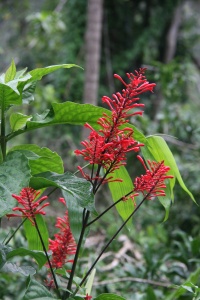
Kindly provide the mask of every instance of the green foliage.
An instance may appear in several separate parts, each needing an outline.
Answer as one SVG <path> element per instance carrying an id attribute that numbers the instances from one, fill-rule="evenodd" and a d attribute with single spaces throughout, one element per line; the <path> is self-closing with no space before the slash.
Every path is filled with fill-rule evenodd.
<path id="1" fill-rule="evenodd" d="M 63 162 L 60 156 L 55 152 L 53 152 L 49 149 L 45 147 L 40 148 L 39 146 L 31 144 L 26 144 L 24 145 L 19 145 L 12 148 L 11 148 L 9 152 L 16 151 L 20 152 L 21 153 L 26 156 L 29 162 L 29 166 L 31 170 L 31 174 L 33 175 L 48 171 L 55 172 L 61 174 L 62 174 L 64 170 L 63 166 Z"/>
<path id="2" fill-rule="evenodd" d="M 40 239 L 37 231 L 35 227 L 36 226 L 33 226 L 29 220 L 26 220 L 23 225 L 24 227 L 26 237 L 28 242 L 28 246 L 30 250 L 39 250 L 44 251 L 43 246 Z M 49 241 L 49 235 L 46 223 L 41 215 L 37 215 L 36 217 L 36 221 L 40 232 L 42 235 L 44 245 L 46 249 L 48 249 Z"/>
<path id="3" fill-rule="evenodd" d="M 12 194 L 18 194 L 24 186 L 28 186 L 31 175 L 30 169 L 28 163 L 28 159 L 22 154 L 16 151 L 7 155 L 6 159 L 0 166 L 0 176 L 1 180 L 0 185 L 0 216 L 2 217 L 12 209 L 16 203 L 16 200 L 13 199 Z"/>
<path id="4" fill-rule="evenodd" d="M 109 183 L 109 188 L 111 192 L 113 201 L 115 202 L 125 195 L 129 193 L 132 189 L 133 191 L 133 184 L 131 179 L 125 167 L 121 166 L 120 169 L 115 171 L 113 175 L 113 179 L 115 179 L 119 178 L 123 180 L 123 182 L 113 182 Z M 123 220 L 126 220 L 133 211 L 134 209 L 134 205 L 132 199 L 127 199 L 125 202 L 121 201 L 115 206 Z M 131 227 L 132 223 L 131 219 L 126 226 Z"/>
<path id="5" fill-rule="evenodd" d="M 54 297 L 46 288 L 35 280 L 31 280 L 29 277 L 27 284 L 27 289 L 25 294 L 23 298 L 23 300 L 29 300 L 33 299 L 38 300 L 49 300 L 53 299 L 55 300 L 59 300 L 59 299 Z"/>
<path id="6" fill-rule="evenodd" d="M 68 171 L 64 173 L 63 161 L 58 154 L 45 147 L 40 147 L 34 144 L 16 145 L 7 152 L 7 143 L 19 135 L 44 127 L 63 124 L 82 125 L 87 122 L 96 129 L 100 128 L 97 122 L 104 112 L 110 114 L 109 110 L 87 104 L 82 104 L 70 102 L 58 103 L 52 103 L 50 109 L 46 110 L 41 114 L 26 115 L 15 110 L 10 116 L 10 132 L 5 132 L 5 126 L 7 119 L 7 114 L 11 106 L 27 105 L 33 101 L 37 81 L 41 80 L 43 76 L 60 69 L 79 67 L 73 64 L 64 64 L 35 69 L 29 72 L 25 70 L 17 71 L 13 60 L 6 73 L 1 75 L 0 80 L 1 130 L 1 140 L 2 162 L 0 166 L 1 186 L 1 197 L 0 201 L 2 216 L 11 211 L 15 204 L 12 194 L 19 194 L 22 188 L 30 186 L 36 190 L 49 188 L 60 189 L 67 202 L 69 217 L 70 227 L 80 250 L 88 232 L 87 223 L 90 214 L 98 218 L 96 211 L 92 184 L 88 181 L 77 177 Z M 33 226 L 29 220 L 24 221 L 24 231 L 28 244 L 29 251 L 22 248 L 14 250 L 6 246 L 1 246 L 1 263 L 3 273 L 19 273 L 26 276 L 32 276 L 37 272 L 32 266 L 19 266 L 14 262 L 8 262 L 12 258 L 29 256 L 35 259 L 40 269 L 46 262 L 40 251 L 48 250 L 49 235 L 45 220 L 40 214 L 34 220 L 37 226 Z M 144 144 L 143 156 L 147 159 L 152 158 L 157 161 L 163 160 L 170 166 L 174 181 L 168 184 L 167 199 L 159 199 L 166 209 L 166 220 L 169 212 L 170 202 L 172 198 L 175 179 L 179 180 L 180 185 L 194 201 L 193 196 L 184 184 L 172 154 L 164 140 L 159 136 L 147 137 L 131 124 L 125 124 L 134 130 L 134 138 Z M 113 174 L 113 179 L 118 178 L 124 179 L 122 183 L 115 182 L 109 185 L 112 197 L 115 202 L 133 190 L 133 184 L 129 174 L 125 168 L 122 167 Z M 33 279 L 28 277 L 27 286 L 23 299 L 58 299 L 43 286 Z M 151 256 L 151 251 L 146 251 L 143 256 L 147 263 L 146 275 L 154 276 L 161 265 L 161 258 L 157 262 Z M 134 205 L 131 199 L 117 204 L 117 209 L 124 222 L 134 211 Z M 97 295 L 96 300 L 117 299 L 126 299 L 111 293 Z M 150 299 L 156 299 L 157 295 L 150 287 L 146 292 Z M 85 288 L 90 293 L 94 276 L 93 272 Z M 85 298 L 73 295 L 71 299 L 83 299 Z M 129 220 L 128 227 L 133 227 Z M 56 289 L 59 298 L 61 293 Z M 87 272 L 83 282 L 89 274 Z M 101 258 L 102 252 L 96 261 Z M 74 261 L 77 262 L 78 255 Z"/>

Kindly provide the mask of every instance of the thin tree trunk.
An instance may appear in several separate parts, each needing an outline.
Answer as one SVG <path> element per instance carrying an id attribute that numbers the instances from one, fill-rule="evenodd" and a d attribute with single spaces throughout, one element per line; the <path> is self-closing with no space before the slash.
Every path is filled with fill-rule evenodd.
<path id="1" fill-rule="evenodd" d="M 84 102 L 96 105 L 97 103 L 99 76 L 100 55 L 101 49 L 102 22 L 103 0 L 88 0 L 87 19 L 87 23 L 85 39 L 85 73 L 84 96 Z"/>
<path id="2" fill-rule="evenodd" d="M 85 39 L 85 73 L 84 94 L 83 99 L 84 103 L 89 103 L 97 106 L 98 97 L 99 75 L 100 59 L 101 47 L 102 25 L 103 4 L 103 0 L 88 0 L 87 15 L 87 21 Z M 85 138 L 87 134 L 85 130 L 83 130 L 83 138 Z"/>

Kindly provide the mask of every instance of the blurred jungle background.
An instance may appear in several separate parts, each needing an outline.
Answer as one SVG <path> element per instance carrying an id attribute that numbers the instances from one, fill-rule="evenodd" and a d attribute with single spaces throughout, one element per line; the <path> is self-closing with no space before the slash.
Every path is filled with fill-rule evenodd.
<path id="1" fill-rule="evenodd" d="M 174 0 L 82 0 L 0 0 L 0 68 L 3 73 L 13 58 L 19 70 L 27 66 L 29 70 L 54 64 L 73 63 L 83 66 L 84 70 L 79 69 L 61 70 L 46 77 L 36 89 L 36 97 L 31 108 L 24 106 L 22 111 L 30 115 L 35 112 L 42 113 L 53 102 L 72 101 L 82 103 L 90 103 L 101 105 L 101 96 L 106 95 L 111 96 L 113 92 L 120 91 L 121 85 L 112 78 L 115 72 L 124 78 L 126 72 L 131 72 L 140 67 L 147 67 L 146 77 L 149 81 L 157 84 L 155 93 L 142 96 L 141 102 L 145 104 L 145 112 L 143 117 L 138 117 L 131 120 L 146 135 L 158 133 L 162 134 L 174 155 L 185 183 L 199 204 L 200 186 L 200 11 L 200 0 L 180 1 Z M 92 295 L 107 292 L 115 292 L 129 300 L 186 299 L 199 299 L 194 294 L 200 284 L 200 209 L 177 184 L 174 193 L 174 198 L 168 220 L 163 222 L 164 210 L 158 200 L 147 202 L 135 216 L 131 233 L 125 229 L 114 242 L 97 267 Z M 80 140 L 85 133 L 80 131 L 80 127 L 66 126 L 38 130 L 37 135 L 30 133 L 18 139 L 17 143 L 32 143 L 52 149 L 64 158 L 65 169 L 74 172 L 75 166 L 82 163 L 73 154 L 74 149 L 80 147 Z M 113 213 L 106 216 L 92 229 L 86 244 L 86 249 L 83 253 L 81 269 L 92 262 L 106 240 L 106 232 L 111 235 L 122 222 L 114 210 Z M 24 279 L 12 274 L 0 275 L 0 299 L 19 299 L 19 292 L 23 287 Z M 110 203 L 111 199 L 107 190 L 102 190 L 97 206 L 99 211 Z M 133 179 L 137 172 L 137 165 L 134 165 L 134 157 L 129 157 L 127 168 Z M 176 289 L 170 285 L 182 285 L 187 279 L 195 285 L 185 286 L 179 294 L 175 294 Z M 15 242 L 17 246 L 25 243 L 24 235 L 18 235 Z"/>

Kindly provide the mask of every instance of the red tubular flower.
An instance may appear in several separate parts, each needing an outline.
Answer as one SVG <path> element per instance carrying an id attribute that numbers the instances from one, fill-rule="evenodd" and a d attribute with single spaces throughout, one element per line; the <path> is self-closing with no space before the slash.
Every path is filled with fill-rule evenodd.
<path id="1" fill-rule="evenodd" d="M 69 223 L 68 216 L 68 210 L 67 212 L 66 210 L 64 218 L 57 217 L 57 221 L 55 226 L 60 229 L 59 233 L 55 234 L 54 236 L 54 240 L 50 239 L 49 240 L 49 248 L 52 252 L 51 260 L 51 264 L 53 268 L 62 268 L 64 264 L 68 262 L 72 262 L 73 264 L 73 260 L 69 260 L 67 256 L 74 255 L 76 252 L 76 243 L 72 234 Z"/>
<path id="2" fill-rule="evenodd" d="M 36 215 L 39 214 L 43 215 L 47 214 L 42 209 L 50 204 L 48 202 L 42 205 L 40 204 L 49 197 L 45 196 L 44 196 L 37 200 L 36 199 L 37 197 L 40 193 L 40 191 L 37 191 L 30 187 L 26 187 L 21 190 L 20 195 L 18 195 L 12 194 L 12 197 L 16 199 L 20 205 L 21 204 L 24 208 L 18 207 L 16 207 L 11 210 L 16 211 L 18 211 L 22 213 L 20 214 L 7 214 L 7 218 L 14 217 L 25 217 L 29 219 L 33 225 L 35 225 L 34 220 Z"/>
<path id="3" fill-rule="evenodd" d="M 92 296 L 90 296 L 89 297 L 88 292 L 84 298 L 86 300 L 91 300 L 92 298 Z"/>
<path id="4" fill-rule="evenodd" d="M 138 95 L 147 91 L 152 91 L 155 85 L 154 83 L 150 84 L 146 79 L 144 75 L 145 69 L 140 69 L 135 75 L 132 73 L 127 73 L 130 83 L 127 85 L 119 75 L 114 75 L 114 77 L 120 80 L 125 86 L 121 93 L 113 94 L 112 99 L 106 96 L 102 97 L 102 101 L 106 103 L 111 108 L 111 115 L 104 113 L 102 117 L 98 119 L 97 123 L 100 125 L 100 131 L 95 131 L 89 124 L 85 124 L 85 127 L 91 130 L 88 140 L 86 140 L 81 143 L 85 148 L 82 150 L 75 150 L 75 155 L 82 155 L 86 161 L 87 161 L 91 164 L 99 166 L 97 173 L 89 177 L 80 166 L 78 167 L 84 177 L 92 182 L 100 180 L 101 185 L 103 183 L 112 181 L 112 176 L 108 178 L 106 176 L 121 166 L 126 164 L 126 153 L 132 151 L 138 152 L 143 144 L 138 143 L 134 138 L 134 130 L 124 125 L 128 122 L 127 118 L 134 115 L 142 115 L 142 111 L 133 111 L 133 109 L 144 106 L 144 104 L 134 103 L 139 100 Z M 100 177 L 100 169 L 102 166 L 107 173 L 104 177 Z"/>
<path id="5" fill-rule="evenodd" d="M 154 162 L 152 162 L 148 160 L 149 168 L 149 170 L 145 164 L 143 159 L 139 156 L 138 157 L 138 158 L 143 165 L 146 171 L 146 174 L 136 178 L 134 182 L 134 192 L 142 192 L 144 196 L 145 196 L 150 200 L 155 197 L 158 196 L 165 196 L 165 191 L 163 190 L 167 187 L 166 186 L 163 180 L 173 178 L 173 176 L 171 175 L 166 175 L 170 169 L 169 167 L 164 165 L 164 161 L 158 162 L 152 161 Z"/>

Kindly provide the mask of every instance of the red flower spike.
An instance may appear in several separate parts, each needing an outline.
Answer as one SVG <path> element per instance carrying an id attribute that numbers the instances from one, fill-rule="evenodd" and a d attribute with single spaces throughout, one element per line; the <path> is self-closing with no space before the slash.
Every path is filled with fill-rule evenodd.
<path id="1" fill-rule="evenodd" d="M 49 197 L 45 196 L 44 196 L 37 200 L 36 199 L 37 197 L 40 193 L 40 191 L 37 191 L 32 188 L 28 187 L 21 189 L 20 195 L 18 195 L 12 194 L 12 197 L 16 199 L 23 207 L 16 207 L 11 210 L 16 211 L 18 211 L 22 213 L 20 214 L 7 214 L 7 218 L 14 217 L 25 217 L 29 219 L 33 225 L 35 225 L 34 220 L 36 215 L 39 214 L 43 215 L 47 214 L 42 209 L 50 204 L 48 202 L 42 205 L 40 204 Z"/>
<path id="2" fill-rule="evenodd" d="M 82 155 L 85 160 L 94 165 L 98 165 L 96 176 L 90 176 L 85 173 L 81 167 L 78 168 L 84 178 L 92 182 L 95 181 L 101 184 L 109 182 L 111 177 L 107 176 L 115 170 L 126 164 L 126 154 L 131 151 L 138 152 L 143 145 L 137 142 L 134 138 L 134 133 L 133 129 L 123 126 L 128 122 L 127 118 L 136 115 L 142 115 L 143 111 L 133 111 L 133 109 L 139 108 L 144 106 L 144 104 L 136 103 L 139 99 L 138 95 L 144 92 L 148 91 L 152 92 L 155 85 L 154 83 L 150 84 L 146 79 L 144 75 L 145 69 L 140 69 L 134 73 L 127 73 L 127 76 L 130 82 L 126 84 L 120 76 L 115 74 L 114 77 L 121 81 L 125 87 L 120 94 L 119 92 L 112 95 L 112 99 L 107 96 L 102 97 L 102 101 L 110 107 L 111 111 L 111 115 L 104 113 L 102 117 L 98 119 L 97 123 L 100 127 L 99 131 L 94 131 L 96 130 L 86 123 L 85 127 L 91 130 L 88 140 L 81 142 L 84 148 L 83 150 L 75 150 L 75 155 Z M 101 177 L 100 172 L 101 166 L 106 171 L 105 176 Z"/>
<path id="3" fill-rule="evenodd" d="M 59 217 L 58 216 L 57 221 L 55 226 L 60 229 L 59 233 L 55 234 L 54 236 L 54 240 L 50 239 L 49 240 L 49 248 L 52 252 L 51 260 L 51 264 L 53 268 L 62 268 L 64 264 L 68 262 L 73 263 L 73 259 L 68 259 L 68 256 L 73 255 L 76 253 L 76 243 L 72 234 L 69 223 L 68 214 L 68 210 L 67 212 L 66 210 L 64 218 Z"/>
<path id="4" fill-rule="evenodd" d="M 148 159 L 149 168 L 149 170 L 145 164 L 143 159 L 139 156 L 138 157 L 138 158 L 144 167 L 146 172 L 146 174 L 136 178 L 134 182 L 134 192 L 142 192 L 143 196 L 148 195 L 147 199 L 151 200 L 153 198 L 159 196 L 165 196 L 165 192 L 164 190 L 166 187 L 164 180 L 173 178 L 174 176 L 170 175 L 166 175 L 170 169 L 169 167 L 164 165 L 164 161 L 160 162 L 150 161 Z"/>

